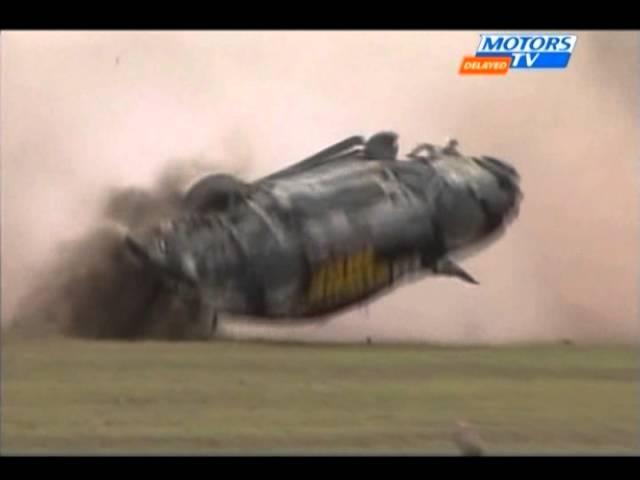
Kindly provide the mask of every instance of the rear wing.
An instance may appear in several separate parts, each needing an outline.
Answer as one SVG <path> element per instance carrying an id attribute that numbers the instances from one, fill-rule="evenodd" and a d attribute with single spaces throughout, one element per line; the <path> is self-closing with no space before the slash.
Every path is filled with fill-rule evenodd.
<path id="1" fill-rule="evenodd" d="M 265 177 L 257 181 L 257 183 L 279 179 L 291 175 L 316 168 L 320 166 L 325 165 L 339 159 L 355 155 L 362 152 L 366 143 L 365 139 L 361 136 L 352 136 L 328 147 L 307 158 L 300 161 L 290 166 Z"/>

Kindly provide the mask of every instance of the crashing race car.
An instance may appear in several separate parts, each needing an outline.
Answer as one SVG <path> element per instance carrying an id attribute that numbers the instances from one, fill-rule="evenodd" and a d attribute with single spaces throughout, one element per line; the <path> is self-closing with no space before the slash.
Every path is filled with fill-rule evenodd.
<path id="1" fill-rule="evenodd" d="M 403 159 L 398 159 L 398 138 L 394 132 L 381 132 L 368 139 L 354 135 L 293 165 L 249 184 L 226 174 L 209 175 L 196 182 L 184 195 L 184 213 L 142 232 L 129 232 L 125 239 L 129 251 L 149 269 L 150 274 L 162 279 L 162 285 L 192 307 L 190 318 L 202 338 L 215 335 L 219 313 L 269 323 L 324 321 L 337 313 L 369 303 L 408 281 L 416 281 L 428 275 L 447 275 L 475 285 L 477 281 L 456 262 L 496 239 L 517 215 L 522 198 L 518 172 L 507 163 L 488 156 L 464 156 L 458 151 L 455 139 L 443 147 L 421 143 Z"/>

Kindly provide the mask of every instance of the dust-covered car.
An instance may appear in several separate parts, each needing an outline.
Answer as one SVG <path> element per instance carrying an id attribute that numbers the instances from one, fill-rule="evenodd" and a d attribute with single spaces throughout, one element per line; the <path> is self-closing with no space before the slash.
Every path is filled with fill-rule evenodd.
<path id="1" fill-rule="evenodd" d="M 455 261 L 496 239 L 518 212 L 522 197 L 518 172 L 507 163 L 488 156 L 466 156 L 459 153 L 455 140 L 442 147 L 422 143 L 403 159 L 398 158 L 398 138 L 394 132 L 380 132 L 367 140 L 359 136 L 351 137 L 289 167 L 249 184 L 225 174 L 208 175 L 194 184 L 184 196 L 185 211 L 169 221 L 142 232 L 130 232 L 126 239 L 129 250 L 184 301 L 193 304 L 193 319 L 209 334 L 215 331 L 218 313 L 269 322 L 304 322 L 327 319 L 331 315 L 373 300 L 402 284 L 430 274 L 452 276 L 474 284 L 478 282 Z"/>

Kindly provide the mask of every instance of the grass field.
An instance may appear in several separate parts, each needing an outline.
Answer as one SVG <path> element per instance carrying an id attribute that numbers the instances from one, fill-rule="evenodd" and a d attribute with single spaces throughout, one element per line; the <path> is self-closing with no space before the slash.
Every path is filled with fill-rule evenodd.
<path id="1" fill-rule="evenodd" d="M 226 341 L 208 343 L 96 342 L 64 339 L 32 340 L 4 338 L 2 353 L 2 453 L 326 453 L 459 454 L 451 440 L 456 418 L 472 423 L 485 441 L 489 454 L 638 454 L 640 450 L 640 358 L 633 348 L 567 346 L 492 348 L 457 348 L 367 345 L 338 346 Z"/>

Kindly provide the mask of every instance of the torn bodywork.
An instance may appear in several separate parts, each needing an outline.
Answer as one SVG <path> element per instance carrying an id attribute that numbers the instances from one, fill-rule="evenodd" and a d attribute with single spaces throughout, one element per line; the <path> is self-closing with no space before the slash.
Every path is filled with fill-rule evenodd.
<path id="1" fill-rule="evenodd" d="M 453 259 L 495 239 L 517 213 L 522 196 L 517 171 L 505 162 L 489 157 L 463 156 L 453 140 L 444 148 L 422 143 L 404 159 L 398 159 L 397 134 L 383 131 L 367 140 L 358 136 L 351 137 L 289 167 L 249 184 L 228 175 L 210 175 L 197 182 L 185 195 L 185 213 L 145 233 L 128 236 L 128 247 L 182 297 L 198 303 L 212 321 L 218 312 L 266 321 L 300 321 L 325 318 L 329 315 L 377 298 L 403 283 L 429 274 L 451 276 L 473 284 L 478 282 Z"/>

